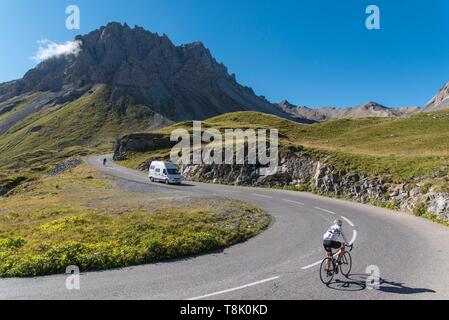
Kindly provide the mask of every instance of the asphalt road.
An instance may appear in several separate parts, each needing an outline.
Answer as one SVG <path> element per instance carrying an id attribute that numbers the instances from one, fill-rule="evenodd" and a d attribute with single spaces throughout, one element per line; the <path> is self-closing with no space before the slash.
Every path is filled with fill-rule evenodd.
<path id="1" fill-rule="evenodd" d="M 194 183 L 178 186 L 168 186 L 150 183 L 145 173 L 121 167 L 109 161 L 105 168 L 101 163 L 102 157 L 89 157 L 86 161 L 106 174 L 122 180 L 131 188 L 136 189 L 145 185 L 165 191 L 172 189 L 190 195 L 213 195 L 250 202 L 264 209 L 273 216 L 273 223 L 266 231 L 244 243 L 216 252 L 179 260 L 107 271 L 82 273 L 80 279 L 80 290 L 67 290 L 65 286 L 66 275 L 60 275 L 20 279 L 0 279 L 0 299 L 265 299 L 449 299 L 449 229 L 433 222 L 410 215 L 345 201 L 326 198 L 306 193 L 267 189 Z M 336 276 L 337 281 L 327 287 L 320 282 L 317 263 L 323 258 L 322 236 L 333 220 L 340 215 L 344 217 L 346 234 L 356 242 L 353 253 L 353 269 L 349 280 L 340 275 Z M 375 265 L 379 270 L 381 279 L 379 288 L 371 289 L 366 285 L 368 267 Z"/>

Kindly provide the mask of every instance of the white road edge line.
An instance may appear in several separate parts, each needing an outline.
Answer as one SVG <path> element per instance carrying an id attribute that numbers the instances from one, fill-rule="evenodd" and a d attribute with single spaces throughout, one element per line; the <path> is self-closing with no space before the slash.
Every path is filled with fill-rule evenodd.
<path id="1" fill-rule="evenodd" d="M 315 266 L 320 264 L 323 260 L 319 260 L 321 261 L 318 261 L 309 265 L 305 266 L 301 268 L 302 270 L 306 270 L 311 268 Z M 350 244 L 353 244 L 355 242 L 357 235 L 357 231 L 355 230 L 353 230 L 353 234 L 352 239 L 350 242 Z M 335 257 L 338 253 L 338 252 L 333 256 Z"/>
<path id="2" fill-rule="evenodd" d="M 301 205 L 304 205 L 304 203 L 297 201 L 286 199 L 281 199 L 284 201 L 293 203 Z"/>
<path id="3" fill-rule="evenodd" d="M 354 224 L 347 218 L 343 216 L 340 217 L 342 218 L 352 227 L 354 227 Z"/>
<path id="4" fill-rule="evenodd" d="M 186 300 L 197 300 L 205 298 L 222 294 L 235 291 L 254 286 L 261 284 L 281 278 L 279 277 L 281 276 L 277 276 L 273 277 L 262 280 L 248 284 L 233 288 L 216 292 L 200 296 L 188 299 Z"/>
<path id="5" fill-rule="evenodd" d="M 260 197 L 262 197 L 272 199 L 272 198 L 273 197 L 260 194 L 254 193 L 252 194 Z"/>
<path id="6" fill-rule="evenodd" d="M 336 215 L 336 213 L 332 211 L 318 207 L 314 207 L 315 209 L 320 210 L 325 212 L 330 213 L 334 215 Z"/>

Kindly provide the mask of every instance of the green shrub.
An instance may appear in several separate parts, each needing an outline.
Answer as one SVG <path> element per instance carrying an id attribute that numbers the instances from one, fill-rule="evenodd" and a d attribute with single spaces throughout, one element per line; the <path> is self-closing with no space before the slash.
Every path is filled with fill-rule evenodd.
<path id="1" fill-rule="evenodd" d="M 40 231 L 47 232 L 54 232 L 66 230 L 70 228 L 84 224 L 87 222 L 86 218 L 79 216 L 67 216 L 51 221 L 40 226 Z"/>
<path id="2" fill-rule="evenodd" d="M 417 216 L 424 216 L 427 212 L 426 208 L 424 203 L 418 203 L 413 210 L 413 214 Z"/>
<path id="3" fill-rule="evenodd" d="M 11 250 L 16 249 L 21 247 L 26 243 L 25 239 L 24 239 L 20 237 L 14 237 L 10 238 L 0 239 L 0 250 Z"/>
<path id="4" fill-rule="evenodd" d="M 167 258 L 167 254 L 165 246 L 162 241 L 163 240 L 159 239 L 152 238 L 147 240 L 143 243 L 143 245 L 146 251 L 148 261 L 154 261 Z"/>
<path id="5" fill-rule="evenodd" d="M 427 194 L 430 190 L 432 186 L 432 183 L 425 183 L 421 188 L 420 192 L 422 193 L 420 194 Z"/>

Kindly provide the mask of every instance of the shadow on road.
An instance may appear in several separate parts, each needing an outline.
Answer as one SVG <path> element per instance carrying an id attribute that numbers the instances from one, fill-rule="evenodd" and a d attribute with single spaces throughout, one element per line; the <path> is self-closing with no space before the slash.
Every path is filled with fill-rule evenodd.
<path id="1" fill-rule="evenodd" d="M 183 182 L 179 184 L 170 184 L 167 186 L 182 187 L 195 187 L 195 185 L 193 184 L 191 184 L 187 182 Z M 159 185 L 167 185 L 162 181 L 158 182 L 154 181 L 156 182 L 149 182 L 150 184 Z"/>
<path id="2" fill-rule="evenodd" d="M 368 289 L 369 284 L 369 280 L 367 283 L 368 275 L 364 274 L 353 274 L 343 280 L 338 279 L 327 286 L 331 289 L 342 291 L 360 291 Z M 379 284 L 379 288 L 375 289 L 375 290 L 388 293 L 399 294 L 407 294 L 430 293 L 434 293 L 437 292 L 431 289 L 423 288 L 414 288 L 403 285 L 405 283 L 389 281 L 381 278 Z"/>
<path id="3" fill-rule="evenodd" d="M 196 185 L 190 184 L 187 182 L 183 182 L 179 185 L 177 186 L 186 187 L 193 187 Z"/>

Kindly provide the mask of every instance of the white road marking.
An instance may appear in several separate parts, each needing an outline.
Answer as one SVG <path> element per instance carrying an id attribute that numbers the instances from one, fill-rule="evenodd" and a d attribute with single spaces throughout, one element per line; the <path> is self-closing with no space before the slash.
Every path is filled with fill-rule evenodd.
<path id="1" fill-rule="evenodd" d="M 347 218 L 343 216 L 340 217 L 342 218 L 352 227 L 354 227 L 354 224 Z"/>
<path id="2" fill-rule="evenodd" d="M 281 199 L 284 201 L 293 203 L 301 205 L 304 205 L 304 203 L 297 201 L 290 200 L 286 199 Z"/>
<path id="3" fill-rule="evenodd" d="M 248 284 L 233 288 L 216 292 L 200 296 L 188 299 L 186 300 L 197 300 L 226 293 L 235 291 L 254 286 L 261 284 L 281 278 L 279 277 L 281 276 L 276 276 L 274 277 L 273 277 L 262 280 Z"/>
<path id="4" fill-rule="evenodd" d="M 309 265 L 305 266 L 300 269 L 305 270 L 306 270 L 318 265 L 323 261 L 323 259 L 321 260 L 316 262 Z M 356 239 L 357 235 L 357 231 L 355 230 L 353 230 L 353 234 L 352 239 L 350 242 L 350 245 L 354 243 Z M 333 256 L 335 257 L 338 253 L 338 252 Z"/>
<path id="5" fill-rule="evenodd" d="M 272 198 L 273 197 L 260 194 L 254 193 L 252 194 L 260 197 L 272 199 Z"/>
<path id="6" fill-rule="evenodd" d="M 302 267 L 301 269 L 304 270 L 311 268 L 319 264 L 322 264 L 320 263 L 324 260 L 319 260 L 321 261 L 318 261 L 312 264 Z"/>
<path id="7" fill-rule="evenodd" d="M 314 207 L 315 209 L 329 213 L 334 214 L 332 215 L 336 215 L 336 213 L 332 211 L 318 207 Z"/>

